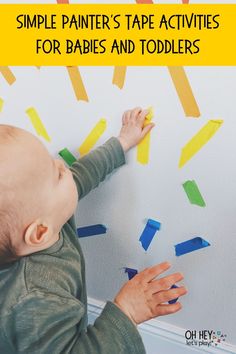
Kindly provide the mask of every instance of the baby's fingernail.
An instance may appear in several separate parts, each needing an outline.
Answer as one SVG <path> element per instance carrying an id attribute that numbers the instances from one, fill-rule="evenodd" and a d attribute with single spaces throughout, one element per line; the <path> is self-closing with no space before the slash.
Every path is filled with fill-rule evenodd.
<path id="1" fill-rule="evenodd" d="M 184 294 L 187 294 L 188 293 L 188 289 L 185 287 L 183 287 Z"/>

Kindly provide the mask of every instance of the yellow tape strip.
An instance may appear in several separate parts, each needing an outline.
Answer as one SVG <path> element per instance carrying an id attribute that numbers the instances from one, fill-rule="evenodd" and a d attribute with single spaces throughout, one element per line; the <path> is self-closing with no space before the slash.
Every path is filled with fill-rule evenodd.
<path id="1" fill-rule="evenodd" d="M 183 67 L 178 66 L 174 66 L 172 67 L 168 67 L 169 72 L 173 81 L 175 87 L 183 108 L 186 116 L 189 117 L 196 117 L 196 118 L 200 116 L 200 113 L 199 108 L 195 99 L 189 82 L 187 76 Z"/>
<path id="2" fill-rule="evenodd" d="M 77 98 L 77 100 L 89 101 L 84 85 L 79 71 L 78 67 L 74 66 L 67 67 L 67 68 L 69 75 L 74 91 Z"/>
<path id="3" fill-rule="evenodd" d="M 10 86 L 11 85 L 16 81 L 16 79 L 14 75 L 10 69 L 9 67 L 5 66 L 0 66 L 0 71 L 3 76 Z"/>
<path id="4" fill-rule="evenodd" d="M 182 151 L 179 163 L 179 168 L 183 167 L 212 137 L 221 126 L 223 122 L 223 120 L 210 120 L 184 147 Z"/>
<path id="5" fill-rule="evenodd" d="M 92 130 L 84 141 L 78 149 L 79 152 L 81 156 L 82 156 L 88 153 L 96 143 L 100 137 L 104 132 L 107 126 L 106 119 L 101 119 Z"/>
<path id="6" fill-rule="evenodd" d="M 50 142 L 51 140 L 51 139 L 48 134 L 37 112 L 33 107 L 31 107 L 27 109 L 26 112 L 28 115 L 34 128 L 39 136 L 42 136 L 46 141 Z"/>
<path id="7" fill-rule="evenodd" d="M 150 142 L 150 140 L 151 134 L 150 131 L 138 145 L 137 148 L 137 161 L 142 164 L 147 164 L 149 161 Z M 154 115 L 152 107 L 150 107 L 149 110 L 149 112 L 146 117 L 144 122 L 144 126 L 148 125 L 152 119 Z"/>
<path id="8" fill-rule="evenodd" d="M 127 67 L 125 66 L 116 66 L 115 68 L 114 66 L 113 78 L 112 82 L 113 84 L 118 86 L 121 90 L 123 88 L 125 80 Z"/>
<path id="9" fill-rule="evenodd" d="M 0 98 L 0 113 L 2 111 L 4 102 L 2 98 Z"/>

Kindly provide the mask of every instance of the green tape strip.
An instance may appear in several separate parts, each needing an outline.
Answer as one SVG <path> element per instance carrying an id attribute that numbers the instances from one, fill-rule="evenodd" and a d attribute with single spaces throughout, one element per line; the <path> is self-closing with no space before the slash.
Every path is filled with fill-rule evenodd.
<path id="1" fill-rule="evenodd" d="M 66 148 L 62 149 L 64 150 L 61 150 L 58 154 L 63 158 L 66 163 L 70 166 L 76 161 L 76 159 L 72 153 Z"/>
<path id="2" fill-rule="evenodd" d="M 191 204 L 193 204 L 203 207 L 207 206 L 201 194 L 195 181 L 194 180 L 190 181 L 191 180 L 187 181 L 183 184 L 183 187 L 186 193 Z"/>

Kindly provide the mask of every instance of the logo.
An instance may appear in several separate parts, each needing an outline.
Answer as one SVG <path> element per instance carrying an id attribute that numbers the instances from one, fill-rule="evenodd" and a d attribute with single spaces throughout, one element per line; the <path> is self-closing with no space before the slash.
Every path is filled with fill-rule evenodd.
<path id="1" fill-rule="evenodd" d="M 198 330 L 200 331 L 194 330 L 187 330 L 185 333 L 186 345 L 193 346 L 199 346 L 197 347 L 205 346 L 209 347 L 212 346 L 216 347 L 226 340 L 227 335 L 222 333 L 220 330 L 215 331 L 213 330 Z"/>

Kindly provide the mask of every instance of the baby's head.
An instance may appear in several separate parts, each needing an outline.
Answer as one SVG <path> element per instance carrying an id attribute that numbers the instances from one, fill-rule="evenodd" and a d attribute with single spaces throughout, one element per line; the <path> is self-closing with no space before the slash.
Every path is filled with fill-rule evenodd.
<path id="1" fill-rule="evenodd" d="M 71 172 L 64 164 L 61 160 L 52 158 L 42 143 L 32 134 L 22 129 L 7 125 L 0 125 L 0 264 L 8 263 L 24 255 L 30 254 L 47 248 L 54 244 L 59 238 L 59 231 L 64 224 L 72 215 L 75 210 L 78 198 L 76 186 Z"/>

